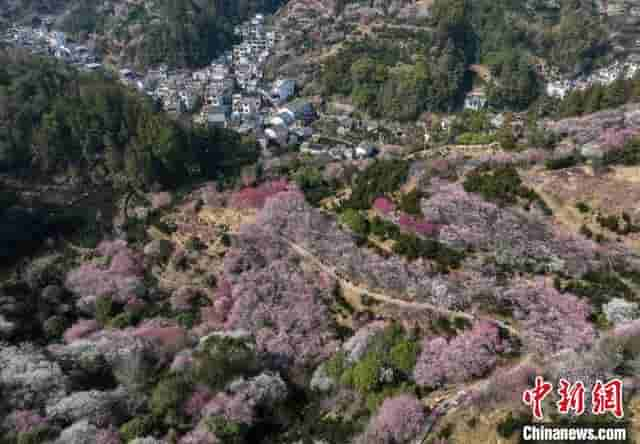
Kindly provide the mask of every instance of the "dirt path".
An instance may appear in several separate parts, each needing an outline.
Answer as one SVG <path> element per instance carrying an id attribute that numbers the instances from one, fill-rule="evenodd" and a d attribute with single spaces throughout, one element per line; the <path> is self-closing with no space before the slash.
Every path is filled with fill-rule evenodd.
<path id="1" fill-rule="evenodd" d="M 281 237 L 296 253 L 314 264 L 319 268 L 336 279 L 344 289 L 357 294 L 361 294 L 365 293 L 371 298 L 380 302 L 404 308 L 416 310 L 423 310 L 436 313 L 442 316 L 448 317 L 465 319 L 471 322 L 479 320 L 485 320 L 495 324 L 506 330 L 512 335 L 516 337 L 522 336 L 518 330 L 502 321 L 490 318 L 486 318 L 480 317 L 463 312 L 439 307 L 433 304 L 424 302 L 413 302 L 391 297 L 385 294 L 374 291 L 345 279 L 340 272 L 336 271 L 336 267 L 326 264 L 319 259 L 310 251 L 284 237 Z"/>

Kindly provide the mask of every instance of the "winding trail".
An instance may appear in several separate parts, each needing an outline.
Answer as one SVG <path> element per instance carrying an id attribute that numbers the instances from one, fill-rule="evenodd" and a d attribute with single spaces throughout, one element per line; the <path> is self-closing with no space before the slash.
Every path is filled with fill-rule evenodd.
<path id="1" fill-rule="evenodd" d="M 289 245 L 292 250 L 302 257 L 311 262 L 319 268 L 340 282 L 342 287 L 360 293 L 365 293 L 370 297 L 376 301 L 409 309 L 430 311 L 444 316 L 465 319 L 471 322 L 482 320 L 488 321 L 507 331 L 512 335 L 516 337 L 521 337 L 520 331 L 500 320 L 477 316 L 460 311 L 443 308 L 427 302 L 413 302 L 400 299 L 394 298 L 382 293 L 376 292 L 362 286 L 355 284 L 348 280 L 337 270 L 335 266 L 328 265 L 307 249 L 281 235 L 280 239 Z"/>

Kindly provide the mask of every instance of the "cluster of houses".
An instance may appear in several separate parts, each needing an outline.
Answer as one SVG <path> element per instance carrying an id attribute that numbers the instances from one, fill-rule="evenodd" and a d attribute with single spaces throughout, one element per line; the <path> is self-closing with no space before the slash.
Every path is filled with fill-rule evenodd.
<path id="1" fill-rule="evenodd" d="M 608 85 L 621 78 L 626 79 L 630 79 L 640 72 L 640 63 L 628 60 L 623 62 L 617 61 L 613 64 L 595 71 L 593 73 L 573 79 L 564 79 L 554 80 L 547 83 L 546 90 L 548 96 L 562 98 L 574 90 L 583 90 L 594 85 Z"/>
<path id="2" fill-rule="evenodd" d="M 78 67 L 87 70 L 94 70 L 98 69 L 102 66 L 99 62 L 92 47 L 73 42 L 68 39 L 65 33 L 58 31 L 50 30 L 50 20 L 43 20 L 41 26 L 36 28 L 24 26 L 10 26 L 5 33 L 0 36 L 0 41 L 19 47 L 25 48 L 35 54 L 53 56 Z"/>

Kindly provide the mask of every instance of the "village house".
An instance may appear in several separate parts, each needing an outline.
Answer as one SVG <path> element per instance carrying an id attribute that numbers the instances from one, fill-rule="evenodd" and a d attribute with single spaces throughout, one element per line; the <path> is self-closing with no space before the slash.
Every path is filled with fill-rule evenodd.
<path id="1" fill-rule="evenodd" d="M 483 109 L 487 106 L 487 99 L 486 94 L 483 90 L 477 89 L 479 90 L 474 90 L 468 93 L 464 101 L 464 109 L 476 111 Z"/>
<path id="2" fill-rule="evenodd" d="M 275 103 L 284 103 L 291 97 L 295 94 L 296 83 L 295 80 L 289 79 L 280 79 L 275 82 L 271 91 L 271 97 Z"/>

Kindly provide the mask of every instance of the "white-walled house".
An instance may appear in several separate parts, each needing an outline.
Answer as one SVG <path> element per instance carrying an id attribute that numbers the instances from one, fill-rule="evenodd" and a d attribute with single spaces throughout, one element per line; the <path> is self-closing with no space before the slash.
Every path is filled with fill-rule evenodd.
<path id="1" fill-rule="evenodd" d="M 278 79 L 275 83 L 272 89 L 271 94 L 272 98 L 276 101 L 282 103 L 286 101 L 295 94 L 295 90 L 296 84 L 294 80 L 290 79 Z"/>

